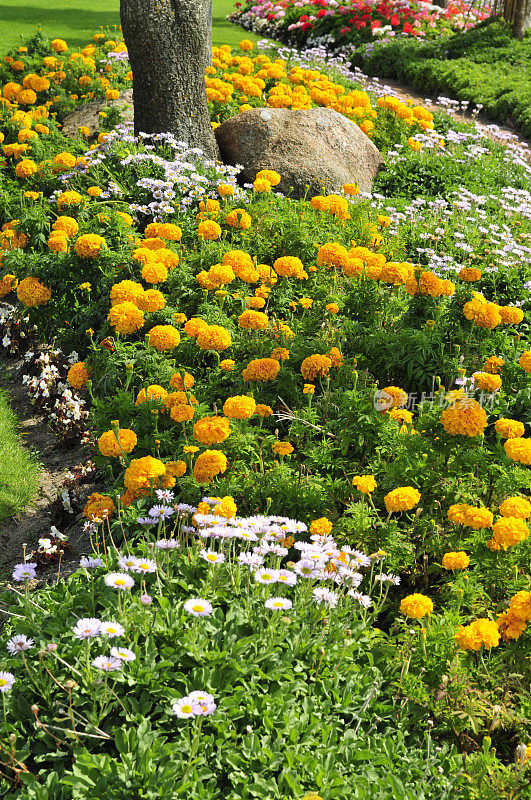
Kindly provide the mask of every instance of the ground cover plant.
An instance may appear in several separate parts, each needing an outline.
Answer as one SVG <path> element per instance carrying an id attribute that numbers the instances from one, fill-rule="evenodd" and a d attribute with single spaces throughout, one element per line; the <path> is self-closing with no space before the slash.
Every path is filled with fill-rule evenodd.
<path id="1" fill-rule="evenodd" d="M 215 49 L 205 76 L 213 126 L 246 107 L 331 107 L 357 121 L 382 151 L 388 164 L 368 197 L 353 183 L 337 194 L 295 200 L 275 193 L 280 176 L 266 169 L 248 186 L 238 184 L 238 170 L 202 160 L 198 151 L 168 135 L 135 138 L 116 110 L 103 104 L 131 85 L 124 45 L 102 33 L 78 53 L 62 40 L 38 36 L 5 58 L 1 69 L 2 105 L 1 238 L 4 347 L 27 361 L 27 388 L 65 438 L 92 437 L 103 486 L 84 507 L 92 547 L 69 579 L 56 581 L 67 544 L 57 529 L 28 548 L 0 596 L 5 618 L 0 666 L 2 793 L 9 798 L 189 797 L 222 798 L 482 798 L 530 796 L 529 632 L 531 408 L 529 165 L 518 145 L 504 146 L 446 115 L 364 91 L 340 65 L 318 63 L 294 51 L 254 50 L 252 41 Z M 72 107 L 101 97 L 100 130 L 66 139 L 59 126 Z"/>

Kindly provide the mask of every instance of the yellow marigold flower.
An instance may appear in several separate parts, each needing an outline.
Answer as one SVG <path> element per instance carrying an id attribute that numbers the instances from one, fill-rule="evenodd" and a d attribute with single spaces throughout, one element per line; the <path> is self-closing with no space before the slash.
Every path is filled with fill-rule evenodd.
<path id="1" fill-rule="evenodd" d="M 329 352 L 328 355 L 332 362 L 332 366 L 335 368 L 340 368 L 343 364 L 343 357 L 338 347 L 332 347 Z"/>
<path id="2" fill-rule="evenodd" d="M 360 193 L 359 185 L 356 183 L 353 183 L 349 184 L 345 184 L 343 187 L 343 191 L 348 195 L 352 196 L 356 195 Z"/>
<path id="3" fill-rule="evenodd" d="M 290 355 L 289 350 L 280 346 L 279 348 L 274 348 L 271 354 L 271 358 L 280 361 L 288 360 Z"/>
<path id="4" fill-rule="evenodd" d="M 199 224 L 197 231 L 199 238 L 205 240 L 212 241 L 217 239 L 221 236 L 222 230 L 220 226 L 215 221 L 211 220 L 205 220 Z"/>
<path id="5" fill-rule="evenodd" d="M 314 354 L 304 359 L 301 365 L 301 374 L 306 381 L 314 381 L 318 377 L 327 377 L 332 366 L 332 359 L 327 356 L 319 354 Z"/>
<path id="6" fill-rule="evenodd" d="M 462 280 L 468 282 L 474 282 L 479 280 L 482 276 L 482 271 L 476 268 L 466 267 L 462 267 L 457 276 Z"/>
<path id="7" fill-rule="evenodd" d="M 271 186 L 276 186 L 281 182 L 281 177 L 279 173 L 273 170 L 264 169 L 259 171 L 256 175 L 256 179 L 263 179 L 268 181 Z"/>
<path id="8" fill-rule="evenodd" d="M 447 514 L 450 521 L 456 524 L 468 524 L 466 521 L 466 513 L 469 506 L 466 504 L 454 504 L 449 507 Z"/>
<path id="9" fill-rule="evenodd" d="M 382 227 L 389 227 L 391 223 L 391 218 L 385 215 L 378 215 L 377 218 L 377 225 L 381 226 Z"/>
<path id="10" fill-rule="evenodd" d="M 141 284 L 128 280 L 124 280 L 112 286 L 110 294 L 111 304 L 113 306 L 126 302 L 129 302 L 140 307 L 144 294 L 144 290 Z"/>
<path id="11" fill-rule="evenodd" d="M 51 251 L 56 253 L 68 251 L 68 239 L 65 233 L 61 231 L 51 231 L 48 240 L 48 246 Z"/>
<path id="12" fill-rule="evenodd" d="M 234 500 L 231 496 L 226 496 L 212 508 L 212 513 L 218 516 L 224 517 L 228 519 L 235 519 L 237 512 L 237 506 Z"/>
<path id="13" fill-rule="evenodd" d="M 215 325 L 209 325 L 201 329 L 197 337 L 197 343 L 202 350 L 209 350 L 222 351 L 231 346 L 232 340 L 229 332 L 223 327 Z"/>
<path id="14" fill-rule="evenodd" d="M 27 307 L 33 307 L 47 304 L 51 296 L 51 289 L 43 284 L 35 276 L 28 276 L 19 283 L 16 290 L 18 299 Z"/>
<path id="15" fill-rule="evenodd" d="M 372 493 L 376 489 L 377 485 L 375 477 L 371 475 L 357 475 L 352 477 L 352 483 L 361 493 L 366 494 Z"/>
<path id="16" fill-rule="evenodd" d="M 487 419 L 486 412 L 477 401 L 469 399 L 459 400 L 453 405 L 442 411 L 441 422 L 446 432 L 452 435 L 465 435 L 471 437 L 482 434 L 487 424 Z"/>
<path id="17" fill-rule="evenodd" d="M 474 319 L 474 323 L 480 327 L 488 329 L 494 329 L 497 325 L 501 324 L 501 316 L 499 312 L 499 306 L 492 303 L 488 303 L 482 305 Z"/>
<path id="18" fill-rule="evenodd" d="M 24 105 L 33 105 L 37 100 L 37 96 L 35 92 L 31 89 L 23 89 L 17 93 L 16 98 L 17 103 Z"/>
<path id="19" fill-rule="evenodd" d="M 227 418 L 216 416 L 209 416 L 201 419 L 196 422 L 193 429 L 193 435 L 196 440 L 202 444 L 207 446 L 215 444 L 220 444 L 226 440 L 230 434 L 230 425 Z"/>
<path id="20" fill-rule="evenodd" d="M 177 324 L 183 324 L 187 322 L 187 318 L 185 314 L 181 313 L 174 313 L 172 317 L 173 321 Z"/>
<path id="21" fill-rule="evenodd" d="M 387 262 L 380 273 L 380 280 L 396 285 L 405 284 L 410 274 L 409 266 L 405 263 L 399 262 Z"/>
<path id="22" fill-rule="evenodd" d="M 193 394 L 188 395 L 184 390 L 178 390 L 165 395 L 162 399 L 163 406 L 170 409 L 177 405 L 196 405 L 199 403 Z"/>
<path id="23" fill-rule="evenodd" d="M 419 593 L 414 593 L 404 598 L 400 604 L 400 609 L 403 614 L 413 619 L 420 619 L 426 615 L 430 616 L 433 611 L 433 601 L 428 597 Z"/>
<path id="24" fill-rule="evenodd" d="M 228 398 L 223 405 L 223 412 L 227 417 L 237 419 L 248 419 L 256 412 L 256 404 L 253 398 L 245 395 L 241 395 Z"/>
<path id="25" fill-rule="evenodd" d="M 84 361 L 75 363 L 69 368 L 67 375 L 67 381 L 75 390 L 81 390 L 86 384 L 90 376 L 89 372 Z"/>
<path id="26" fill-rule="evenodd" d="M 264 178 L 257 178 L 253 184 L 253 188 L 255 192 L 260 193 L 269 193 L 272 187 L 270 182 Z"/>
<path id="27" fill-rule="evenodd" d="M 28 191 L 24 192 L 24 197 L 28 199 L 37 200 L 38 200 L 42 193 L 33 191 Z"/>
<path id="28" fill-rule="evenodd" d="M 221 473 L 225 472 L 227 468 L 227 460 L 225 455 L 219 450 L 206 450 L 198 456 L 195 462 L 193 471 L 195 479 L 197 483 L 210 483 L 212 479 Z"/>
<path id="29" fill-rule="evenodd" d="M 526 524 L 521 518 L 511 517 L 500 517 L 494 524 L 492 529 L 494 540 L 505 550 L 509 547 L 519 543 L 527 539 L 529 535 L 529 530 Z"/>
<path id="30" fill-rule="evenodd" d="M 250 228 L 252 223 L 250 215 L 243 209 L 237 208 L 227 214 L 225 218 L 225 223 L 231 227 L 241 230 L 246 230 Z"/>
<path id="31" fill-rule="evenodd" d="M 160 352 L 172 350 L 180 343 L 180 335 L 177 329 L 170 325 L 159 325 L 152 328 L 147 335 L 150 347 L 153 347 Z"/>
<path id="32" fill-rule="evenodd" d="M 277 441 L 272 444 L 272 449 L 275 454 L 282 456 L 289 455 L 294 452 L 294 449 L 290 442 L 285 442 Z"/>
<path id="33" fill-rule="evenodd" d="M 263 404 L 257 404 L 256 407 L 255 413 L 259 416 L 263 418 L 269 417 L 273 414 L 273 410 L 270 406 Z"/>
<path id="34" fill-rule="evenodd" d="M 98 186 L 92 186 L 87 189 L 87 194 L 92 197 L 99 197 L 103 192 L 103 190 Z"/>
<path id="35" fill-rule="evenodd" d="M 404 390 L 399 387 L 391 386 L 387 386 L 381 391 L 390 397 L 391 403 L 391 408 L 398 408 L 406 406 L 408 401 L 408 394 Z M 387 398 L 383 398 L 388 402 Z"/>
<path id="36" fill-rule="evenodd" d="M 197 338 L 199 336 L 200 332 L 205 330 L 209 327 L 207 322 L 201 318 L 193 317 L 185 322 L 184 329 L 185 333 L 193 338 Z"/>
<path id="37" fill-rule="evenodd" d="M 101 255 L 102 249 L 106 246 L 106 242 L 104 238 L 96 234 L 85 234 L 77 239 L 74 246 L 75 251 L 79 257 L 96 258 Z"/>
<path id="38" fill-rule="evenodd" d="M 509 439 L 522 437 L 525 431 L 525 427 L 522 422 L 508 418 L 500 418 L 495 423 L 495 430 L 504 438 Z"/>
<path id="39" fill-rule="evenodd" d="M 500 636 L 497 624 L 490 620 L 483 618 L 475 621 L 467 626 L 461 626 L 455 636 L 457 642 L 461 649 L 472 650 L 476 651 L 480 650 L 482 645 L 487 649 L 497 646 L 500 640 Z"/>
<path id="40" fill-rule="evenodd" d="M 258 281 L 260 276 L 254 265 L 251 256 L 243 251 L 236 250 L 232 250 L 224 254 L 222 261 L 222 265 L 230 267 L 236 276 L 245 281 L 250 283 Z"/>
<path id="41" fill-rule="evenodd" d="M 499 390 L 502 384 L 502 378 L 498 375 L 485 372 L 475 372 L 472 377 L 473 377 L 478 389 L 484 391 L 493 392 Z"/>
<path id="42" fill-rule="evenodd" d="M 229 359 L 225 359 L 220 362 L 220 368 L 224 371 L 231 371 L 234 369 L 236 361 Z"/>
<path id="43" fill-rule="evenodd" d="M 112 326 L 118 333 L 127 335 L 136 331 L 143 327 L 145 322 L 143 313 L 133 302 L 126 301 L 112 306 L 107 318 Z"/>
<path id="44" fill-rule="evenodd" d="M 180 373 L 174 373 L 170 380 L 170 386 L 175 389 L 180 391 L 184 391 L 193 387 L 195 380 L 193 376 L 189 372 L 184 371 L 184 382 L 183 377 Z"/>
<path id="45" fill-rule="evenodd" d="M 516 496 L 505 498 L 499 508 L 500 514 L 505 517 L 511 517 L 523 519 L 526 519 L 531 516 L 531 504 L 527 499 Z"/>
<path id="46" fill-rule="evenodd" d="M 515 325 L 521 323 L 524 318 L 524 312 L 520 308 L 511 306 L 500 306 L 499 309 L 502 324 L 511 324 Z"/>
<path id="47" fill-rule="evenodd" d="M 57 199 L 57 206 L 60 210 L 64 206 L 75 206 L 82 205 L 84 201 L 83 196 L 76 192 L 72 191 L 70 192 L 62 192 Z"/>
<path id="48" fill-rule="evenodd" d="M 339 311 L 339 306 L 335 303 L 330 303 L 325 306 L 325 307 L 328 312 L 333 314 L 337 314 Z"/>
<path id="49" fill-rule="evenodd" d="M 524 351 L 518 361 L 519 364 L 525 371 L 527 373 L 531 372 L 531 351 Z"/>
<path id="50" fill-rule="evenodd" d="M 518 591 L 510 600 L 509 609 L 511 613 L 518 617 L 527 621 L 531 620 L 531 592 L 527 591 Z"/>
<path id="51" fill-rule="evenodd" d="M 111 430 L 104 433 L 98 438 L 98 446 L 102 455 L 109 457 L 120 457 L 125 453 L 129 453 L 133 450 L 137 443 L 137 437 L 134 431 L 129 429 L 118 429 L 117 431 Z"/>
<path id="52" fill-rule="evenodd" d="M 142 269 L 142 278 L 148 283 L 154 284 L 164 282 L 167 280 L 168 274 L 168 268 L 162 263 L 153 259 L 151 259 L 146 261 Z"/>
<path id="53" fill-rule="evenodd" d="M 161 386 L 156 384 L 149 386 L 145 389 L 140 390 L 136 399 L 136 405 L 140 405 L 148 401 L 158 401 L 162 402 L 168 395 L 168 391 Z"/>
<path id="54" fill-rule="evenodd" d="M 266 302 L 262 297 L 258 297 L 254 296 L 256 297 L 251 297 L 246 299 L 245 304 L 246 308 L 257 310 L 261 309 L 265 306 Z"/>
<path id="55" fill-rule="evenodd" d="M 463 550 L 458 552 L 449 552 L 443 555 L 442 565 L 445 569 L 449 570 L 466 569 L 470 563 L 470 558 Z"/>
<path id="56" fill-rule="evenodd" d="M 51 41 L 50 44 L 53 50 L 58 53 L 68 50 L 68 45 L 64 40 L 56 38 Z"/>
<path id="57" fill-rule="evenodd" d="M 418 504 L 421 497 L 420 492 L 413 487 L 409 486 L 404 487 L 399 487 L 385 495 L 384 500 L 386 508 L 389 513 L 400 511 L 405 511 L 410 510 Z"/>
<path id="58" fill-rule="evenodd" d="M 349 259 L 349 254 L 345 247 L 338 243 L 329 243 L 319 247 L 317 255 L 317 266 L 323 266 L 343 269 L 347 266 Z"/>
<path id="59" fill-rule="evenodd" d="M 100 521 L 110 518 L 115 510 L 115 506 L 114 503 L 110 497 L 96 493 L 92 493 L 88 498 L 83 511 L 83 516 L 90 521 Z"/>
<path id="60" fill-rule="evenodd" d="M 22 178 L 28 178 L 34 176 L 38 170 L 38 167 L 36 163 L 30 159 L 22 159 L 17 165 L 15 169 L 15 173 L 17 177 Z"/>
<path id="61" fill-rule="evenodd" d="M 284 256 L 275 260 L 273 267 L 276 274 L 285 277 L 290 277 L 301 278 L 305 275 L 304 266 L 302 262 L 299 258 L 290 256 Z"/>
<path id="62" fill-rule="evenodd" d="M 486 546 L 493 552 L 497 552 L 501 550 L 501 547 L 497 541 L 493 538 L 491 538 L 486 542 Z"/>
<path id="63" fill-rule="evenodd" d="M 399 408 L 392 408 L 388 413 L 390 419 L 393 419 L 401 423 L 408 424 L 412 422 L 413 418 L 413 414 L 405 409 Z"/>
<path id="64" fill-rule="evenodd" d="M 193 418 L 195 412 L 194 408 L 190 405 L 186 404 L 176 404 L 171 407 L 170 412 L 170 417 L 176 422 L 181 422 L 181 423 L 189 421 Z"/>
<path id="65" fill-rule="evenodd" d="M 143 488 L 148 489 L 155 485 L 159 478 L 165 474 L 166 468 L 163 462 L 150 456 L 137 459 L 132 459 L 129 466 L 126 470 L 124 476 L 124 484 L 126 488 L 134 490 Z"/>
<path id="66" fill-rule="evenodd" d="M 56 171 L 61 170 L 66 170 L 75 168 L 76 162 L 76 157 L 72 153 L 66 152 L 61 152 L 55 156 L 52 162 Z"/>
<path id="67" fill-rule="evenodd" d="M 493 514 L 488 509 L 481 507 L 477 507 L 466 505 L 462 512 L 464 524 L 471 527 L 476 530 L 492 527 L 493 521 Z"/>
<path id="68" fill-rule="evenodd" d="M 199 451 L 200 448 L 196 446 L 185 445 L 184 447 L 183 445 L 183 453 L 188 454 L 192 455 Z"/>
<path id="69" fill-rule="evenodd" d="M 252 41 L 248 39 L 244 39 L 240 41 L 239 46 L 242 51 L 251 51 L 254 47 L 254 45 Z"/>
<path id="70" fill-rule="evenodd" d="M 497 625 L 500 631 L 503 640 L 507 642 L 513 639 L 517 640 L 526 629 L 527 625 L 524 619 L 512 613 L 510 607 L 507 611 L 499 615 L 497 619 Z M 526 752 L 527 758 L 531 755 L 531 748 L 527 748 L 530 752 L 528 755 Z"/>
<path id="71" fill-rule="evenodd" d="M 484 371 L 488 373 L 495 374 L 500 373 L 501 369 L 505 364 L 504 359 L 496 356 L 492 356 L 486 359 L 484 367 Z"/>
<path id="72" fill-rule="evenodd" d="M 280 362 L 271 358 L 263 358 L 250 361 L 248 365 L 242 372 L 242 378 L 247 381 L 259 381 L 274 380 L 278 375 L 280 368 Z"/>
<path id="73" fill-rule="evenodd" d="M 312 307 L 313 305 L 313 299 L 305 297 L 300 297 L 298 303 L 306 310 Z"/>
<path id="74" fill-rule="evenodd" d="M 166 303 L 164 296 L 161 292 L 155 289 L 148 289 L 143 292 L 138 299 L 137 304 L 140 309 L 145 312 L 154 312 L 162 309 L 165 307 Z"/>
<path id="75" fill-rule="evenodd" d="M 251 310 L 245 310 L 238 318 L 239 326 L 244 329 L 251 330 L 263 330 L 267 328 L 269 323 L 269 317 L 262 312 Z"/>
<path id="76" fill-rule="evenodd" d="M 524 464 L 531 465 L 531 439 L 530 439 L 516 437 L 507 439 L 504 445 L 505 452 L 510 459 Z"/>
<path id="77" fill-rule="evenodd" d="M 315 534 L 321 536 L 327 536 L 331 533 L 333 526 L 332 522 L 325 517 L 323 517 L 312 521 L 310 525 L 310 533 Z"/>
<path id="78" fill-rule="evenodd" d="M 234 193 L 234 189 L 231 185 L 222 183 L 218 185 L 218 192 L 222 198 L 223 197 L 232 196 Z"/>
<path id="79" fill-rule="evenodd" d="M 77 234 L 79 227 L 78 223 L 74 218 L 67 216 L 59 216 L 55 221 L 52 226 L 52 230 L 64 233 L 68 238 L 69 238 Z"/>
<path id="80" fill-rule="evenodd" d="M 15 290 L 18 284 L 18 280 L 16 279 L 15 275 L 11 274 L 5 274 L 0 282 L 0 298 L 4 297 L 12 291 Z"/>

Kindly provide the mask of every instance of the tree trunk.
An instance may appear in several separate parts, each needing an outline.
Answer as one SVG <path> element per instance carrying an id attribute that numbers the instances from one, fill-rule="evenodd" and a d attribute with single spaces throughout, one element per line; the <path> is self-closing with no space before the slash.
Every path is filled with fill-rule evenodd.
<path id="1" fill-rule="evenodd" d="M 211 56 L 212 0 L 121 0 L 120 7 L 122 29 L 129 56 L 133 78 L 134 122 L 135 133 L 171 133 L 190 147 L 200 147 L 208 158 L 219 158 L 219 153 L 210 122 L 204 82 L 204 69 L 211 60 Z"/>
<path id="2" fill-rule="evenodd" d="M 513 28 L 513 37 L 518 40 L 523 40 L 525 32 L 526 1 L 527 0 L 516 0 L 514 11 Z"/>

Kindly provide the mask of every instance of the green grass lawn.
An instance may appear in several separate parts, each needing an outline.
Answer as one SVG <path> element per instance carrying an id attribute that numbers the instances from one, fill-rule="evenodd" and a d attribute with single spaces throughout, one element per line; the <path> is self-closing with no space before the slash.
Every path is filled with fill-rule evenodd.
<path id="1" fill-rule="evenodd" d="M 39 469 L 36 459 L 21 444 L 21 440 L 17 431 L 17 423 L 16 418 L 9 406 L 6 394 L 0 390 L 0 521 L 21 511 L 28 505 L 34 496 L 36 492 Z"/>
<path id="2" fill-rule="evenodd" d="M 32 35 L 39 25 L 50 38 L 64 38 L 71 47 L 85 46 L 99 28 L 119 26 L 119 0 L 73 0 L 25 0 L 23 4 L 18 0 L 0 0 L 0 49 L 3 53 Z M 243 38 L 250 38 L 256 41 L 256 37 L 243 32 L 240 28 L 227 22 L 225 18 L 234 8 L 234 0 L 214 0 L 213 27 L 213 43 L 217 45 L 226 44 L 235 45 Z"/>

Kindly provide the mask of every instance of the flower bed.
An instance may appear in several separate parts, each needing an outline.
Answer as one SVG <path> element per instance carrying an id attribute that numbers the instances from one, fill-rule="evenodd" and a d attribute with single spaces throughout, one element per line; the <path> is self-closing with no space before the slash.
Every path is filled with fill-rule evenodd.
<path id="1" fill-rule="evenodd" d="M 1 600 L 7 616 L 0 676 L 5 732 L 1 737 L 5 794 L 31 798 L 159 797 L 250 798 L 358 798 L 482 796 L 495 781 L 507 793 L 525 787 L 530 733 L 527 695 L 529 635 L 531 407 L 529 166 L 521 147 L 496 145 L 475 126 L 459 125 L 446 115 L 365 92 L 347 71 L 288 51 L 254 53 L 245 39 L 239 53 L 217 47 L 205 81 L 213 126 L 246 107 L 331 107 L 355 120 L 385 154 L 387 165 L 369 197 L 347 184 L 340 193 L 294 201 L 276 193 L 279 175 L 264 169 L 250 186 L 239 186 L 237 170 L 201 160 L 199 152 L 169 135 L 135 138 L 110 107 L 101 112 L 101 131 L 66 140 L 56 121 L 89 95 L 111 98 L 130 84 L 123 46 L 101 35 L 79 54 L 37 38 L 4 66 L 2 231 L 0 240 L 6 345 L 13 353 L 35 352 L 35 334 L 53 344 L 54 372 L 29 355 L 30 387 L 38 399 L 48 377 L 58 400 L 75 410 L 77 436 L 89 409 L 97 463 L 108 488 L 90 497 L 83 514 L 93 547 L 67 582 L 35 587 L 49 556 L 60 574 L 61 538 L 55 534 L 16 567 Z"/>
<path id="2" fill-rule="evenodd" d="M 277 39 L 301 47 L 325 46 L 330 49 L 351 49 L 367 42 L 396 37 L 427 39 L 448 35 L 455 31 L 468 30 L 489 16 L 489 8 L 480 3 L 465 4 L 459 0 L 453 0 L 446 9 L 428 2 L 412 0 L 383 0 L 379 2 L 364 2 L 360 0 L 348 0 L 344 4 L 333 0 L 282 0 L 276 3 L 269 0 L 248 0 L 244 3 L 236 3 L 237 10 L 230 17 L 231 21 L 257 34 Z"/>

